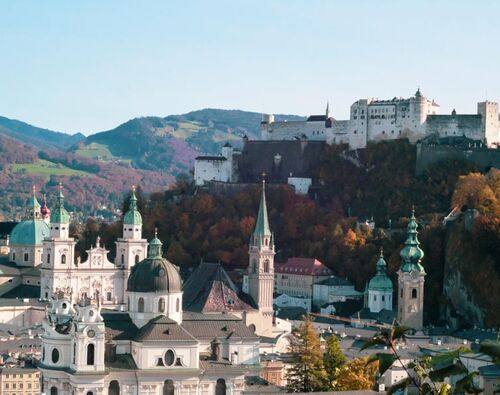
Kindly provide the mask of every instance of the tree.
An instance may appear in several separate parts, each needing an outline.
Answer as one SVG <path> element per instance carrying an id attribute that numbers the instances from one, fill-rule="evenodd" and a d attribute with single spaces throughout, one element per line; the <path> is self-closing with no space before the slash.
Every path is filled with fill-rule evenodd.
<path id="1" fill-rule="evenodd" d="M 298 330 L 297 334 L 299 341 L 291 347 L 291 367 L 288 371 L 287 376 L 287 388 L 289 392 L 311 392 L 323 390 L 326 386 L 326 381 L 327 377 L 324 367 L 322 353 L 320 349 L 320 345 L 319 336 L 313 326 L 311 317 L 307 316 Z"/>
<path id="2" fill-rule="evenodd" d="M 335 381 L 337 369 L 341 368 L 346 362 L 346 358 L 342 351 L 340 347 L 340 342 L 337 336 L 332 334 L 329 338 L 327 342 L 327 348 L 323 358 L 325 368 L 328 379 L 328 384 L 333 390 L 333 382 Z"/>
<path id="3" fill-rule="evenodd" d="M 373 389 L 378 368 L 377 363 L 368 363 L 368 357 L 356 358 L 341 367 L 337 370 L 333 384 L 333 389 L 339 391 L 347 391 L 369 389 Z"/>

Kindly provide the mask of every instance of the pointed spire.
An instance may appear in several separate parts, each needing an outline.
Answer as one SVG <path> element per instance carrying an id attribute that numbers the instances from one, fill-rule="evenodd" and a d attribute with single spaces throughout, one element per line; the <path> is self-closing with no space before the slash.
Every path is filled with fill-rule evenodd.
<path id="1" fill-rule="evenodd" d="M 57 202 L 56 207 L 53 211 L 51 215 L 51 223 L 65 224 L 69 224 L 70 218 L 70 217 L 64 206 L 64 196 L 62 190 L 62 183 L 59 183 L 59 192 L 57 198 Z"/>
<path id="2" fill-rule="evenodd" d="M 403 260 L 403 264 L 400 270 L 409 272 L 413 271 L 417 271 L 424 272 L 424 269 L 421 264 L 421 261 L 424 256 L 423 250 L 419 247 L 420 243 L 418 239 L 418 230 L 417 232 L 418 225 L 415 216 L 415 209 L 413 205 L 412 210 L 412 214 L 409 222 L 407 228 L 407 237 L 404 248 L 401 250 L 400 255 Z"/>
<path id="3" fill-rule="evenodd" d="M 131 225 L 142 225 L 142 217 L 139 211 L 138 212 L 137 201 L 138 201 L 135 193 L 136 191 L 136 187 L 134 184 L 132 187 L 132 192 L 130 197 L 130 201 L 129 210 L 125 213 L 123 221 L 124 224 Z"/>
<path id="4" fill-rule="evenodd" d="M 380 248 L 380 253 L 379 258 L 376 265 L 378 275 L 386 275 L 386 269 L 387 265 L 385 260 L 384 257 L 383 251 L 383 247 Z"/>
<path id="5" fill-rule="evenodd" d="M 327 118 L 331 117 L 330 116 L 329 101 L 327 101 L 326 110 L 326 114 L 325 112 L 326 118 Z"/>
<path id="6" fill-rule="evenodd" d="M 28 201 L 27 207 L 26 210 L 26 215 L 27 219 L 36 219 L 40 217 L 40 209 L 41 207 L 36 197 L 36 187 L 34 184 L 32 187 L 32 196 Z"/>
<path id="7" fill-rule="evenodd" d="M 254 238 L 256 237 L 271 236 L 271 233 L 269 225 L 265 193 L 265 173 L 263 173 L 262 186 L 262 191 L 260 204 L 256 224 L 255 229 L 253 234 Z"/>

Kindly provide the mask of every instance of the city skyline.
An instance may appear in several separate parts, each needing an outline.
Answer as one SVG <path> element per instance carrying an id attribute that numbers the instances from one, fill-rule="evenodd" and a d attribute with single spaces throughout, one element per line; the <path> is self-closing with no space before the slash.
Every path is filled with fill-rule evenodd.
<path id="1" fill-rule="evenodd" d="M 0 63 L 0 115 L 20 120 L 48 129 L 89 134 L 113 128 L 131 118 L 150 115 L 165 116 L 209 107 L 275 113 L 306 115 L 322 112 L 328 100 L 334 118 L 348 119 L 349 106 L 359 98 L 376 97 L 383 99 L 412 96 L 419 86 L 426 96 L 442 105 L 442 113 L 448 113 L 454 108 L 460 113 L 476 113 L 476 102 L 486 99 L 500 100 L 500 87 L 494 67 L 500 60 L 491 43 L 500 31 L 494 17 L 500 10 L 500 4 L 486 1 L 478 4 L 455 1 L 407 3 L 361 1 L 353 3 L 317 1 L 307 2 L 216 2 L 165 3 L 155 1 L 140 5 L 129 2 L 88 2 L 76 4 L 53 2 L 0 3 L 0 48 L 5 55 Z"/>

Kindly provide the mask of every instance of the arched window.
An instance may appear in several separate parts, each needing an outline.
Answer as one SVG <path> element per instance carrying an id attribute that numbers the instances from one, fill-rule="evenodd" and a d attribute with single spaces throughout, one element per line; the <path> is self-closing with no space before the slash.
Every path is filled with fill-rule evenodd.
<path id="1" fill-rule="evenodd" d="M 217 380 L 216 386 L 215 395 L 225 395 L 226 393 L 226 383 L 224 379 L 221 378 Z"/>
<path id="2" fill-rule="evenodd" d="M 61 256 L 61 264 L 66 264 L 66 256 L 67 255 L 63 254 Z"/>
<path id="3" fill-rule="evenodd" d="M 412 299 L 416 299 L 417 297 L 417 289 L 412 289 L 412 291 L 411 295 Z"/>
<path id="4" fill-rule="evenodd" d="M 144 312 L 144 300 L 141 296 L 138 300 L 138 312 Z"/>
<path id="5" fill-rule="evenodd" d="M 95 345 L 91 343 L 92 344 L 88 344 L 87 349 L 87 365 L 94 365 L 94 363 Z"/>
<path id="6" fill-rule="evenodd" d="M 135 264 L 139 263 L 139 259 L 140 259 L 139 255 L 135 255 Z"/>
<path id="7" fill-rule="evenodd" d="M 51 387 L 50 391 L 50 395 L 58 395 L 58 391 L 57 387 L 53 387 L 55 386 Z"/>
<path id="8" fill-rule="evenodd" d="M 54 348 L 52 351 L 52 361 L 53 363 L 57 363 L 59 360 L 59 352 L 57 348 Z"/>
<path id="9" fill-rule="evenodd" d="M 51 253 L 47 254 L 47 259 L 46 263 L 50 263 L 50 254 Z"/>
<path id="10" fill-rule="evenodd" d="M 74 343 L 73 350 L 73 364 L 77 363 L 76 362 L 76 343 Z"/>
<path id="11" fill-rule="evenodd" d="M 270 267 L 270 263 L 268 259 L 267 258 L 264 262 L 264 271 L 265 273 L 269 273 Z"/>
<path id="12" fill-rule="evenodd" d="M 24 260 L 25 262 L 29 260 L 29 254 L 28 253 L 24 253 Z"/>
<path id="13" fill-rule="evenodd" d="M 166 380 L 165 379 L 163 390 L 163 395 L 174 395 L 174 390 L 175 390 L 173 381 L 170 379 Z"/>
<path id="14" fill-rule="evenodd" d="M 108 395 L 120 395 L 120 389 L 118 381 L 114 380 L 109 383 L 108 391 Z"/>
<path id="15" fill-rule="evenodd" d="M 176 312 L 179 312 L 180 310 L 180 300 L 181 299 L 177 298 L 176 303 Z"/>
<path id="16" fill-rule="evenodd" d="M 16 258 L 16 254 L 14 251 L 12 254 L 12 259 L 14 262 Z"/>
<path id="17" fill-rule="evenodd" d="M 89 391 L 85 394 L 88 395 L 93 395 L 93 392 L 91 391 Z"/>
<path id="18" fill-rule="evenodd" d="M 46 360 L 45 359 L 45 347 L 43 347 L 42 350 L 42 361 Z"/>
<path id="19" fill-rule="evenodd" d="M 158 302 L 158 310 L 161 314 L 162 313 L 165 311 L 165 302 L 164 298 L 160 298 Z"/>
<path id="20" fill-rule="evenodd" d="M 123 266 L 124 262 L 124 254 L 121 254 L 121 263 Z"/>

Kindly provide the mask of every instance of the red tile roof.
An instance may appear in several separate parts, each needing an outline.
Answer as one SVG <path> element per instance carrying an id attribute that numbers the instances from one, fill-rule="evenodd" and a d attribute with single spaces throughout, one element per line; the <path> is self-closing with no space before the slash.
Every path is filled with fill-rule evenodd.
<path id="1" fill-rule="evenodd" d="M 304 275 L 317 276 L 329 276 L 333 275 L 333 272 L 321 262 L 319 260 L 310 258 L 301 258 L 296 257 L 288 259 L 287 263 L 281 264 L 277 264 L 275 267 L 275 273 L 290 274 Z"/>

